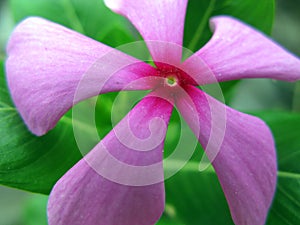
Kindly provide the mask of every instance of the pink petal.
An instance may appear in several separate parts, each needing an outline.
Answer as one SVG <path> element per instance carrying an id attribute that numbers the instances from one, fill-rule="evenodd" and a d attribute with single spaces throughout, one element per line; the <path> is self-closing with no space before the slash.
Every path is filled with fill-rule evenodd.
<path id="1" fill-rule="evenodd" d="M 128 86 L 131 82 L 143 77 L 155 70 L 145 63 L 140 63 L 136 60 L 120 52 L 66 28 L 56 24 L 40 18 L 29 18 L 22 22 L 14 31 L 9 41 L 7 50 L 9 57 L 6 63 L 6 68 L 8 84 L 15 104 L 30 130 L 37 135 L 42 135 L 55 126 L 57 122 L 66 111 L 73 105 L 75 93 L 80 82 L 81 86 L 78 91 L 75 102 L 97 95 L 101 92 L 118 91 L 122 89 L 148 89 L 152 87 L 149 83 L 141 82 Z M 127 67 L 118 72 L 117 71 L 123 67 Z"/>
<path id="2" fill-rule="evenodd" d="M 48 206 L 48 211 L 49 225 L 64 225 L 68 224 L 77 225 L 152 225 L 159 219 L 164 209 L 164 183 L 162 159 L 163 153 L 163 143 L 168 123 L 173 105 L 158 97 L 151 96 L 145 98 L 92 150 L 89 154 L 66 173 L 55 185 L 50 195 Z"/>
<path id="3" fill-rule="evenodd" d="M 189 86 L 187 92 L 190 98 L 181 98 L 177 100 L 179 110 L 188 123 L 199 138 L 200 143 L 206 148 L 207 155 L 215 169 L 229 205 L 234 222 L 238 225 L 245 224 L 264 224 L 270 207 L 275 190 L 277 169 L 274 143 L 271 132 L 264 122 L 257 118 L 234 110 L 222 104 L 195 87 Z M 192 113 L 191 109 L 198 113 L 196 116 Z M 199 125 L 200 123 L 200 135 L 199 132 Z"/>
<path id="4" fill-rule="evenodd" d="M 210 41 L 201 49 L 185 62 L 187 69 L 196 59 L 194 58 L 200 58 L 206 63 L 213 73 L 217 81 L 225 81 L 246 78 L 269 78 L 288 81 L 300 80 L 300 60 L 295 56 L 288 52 L 262 33 L 235 19 L 227 16 L 218 16 L 211 19 L 211 27 L 214 33 Z M 193 74 L 196 79 L 194 80 L 199 80 L 202 76 L 199 70 Z M 207 79 L 201 84 L 214 82 L 214 79 Z"/>
<path id="5" fill-rule="evenodd" d="M 154 61 L 159 62 L 165 62 L 170 61 L 170 64 L 176 64 L 181 61 L 183 35 L 185 15 L 187 3 L 187 0 L 144 0 L 134 1 L 136 0 L 104 0 L 107 6 L 114 11 L 127 17 L 133 24 L 141 34 L 146 42 L 149 48 Z M 173 47 L 175 43 L 177 47 Z M 159 41 L 157 42 L 150 42 L 152 41 Z"/>

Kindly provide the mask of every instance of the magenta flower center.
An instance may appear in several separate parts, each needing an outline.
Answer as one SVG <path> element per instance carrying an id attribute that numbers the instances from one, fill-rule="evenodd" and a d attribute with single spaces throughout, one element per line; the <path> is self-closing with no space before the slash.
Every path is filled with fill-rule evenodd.
<path id="1" fill-rule="evenodd" d="M 180 93 L 182 93 L 182 89 L 185 89 L 186 85 L 195 83 L 194 82 L 194 81 L 190 76 L 180 69 L 176 67 L 170 65 L 164 64 L 159 64 L 156 76 L 159 77 L 159 81 L 155 88 L 157 88 L 161 89 L 160 93 L 165 97 L 169 99 L 173 99 L 179 97 Z"/>

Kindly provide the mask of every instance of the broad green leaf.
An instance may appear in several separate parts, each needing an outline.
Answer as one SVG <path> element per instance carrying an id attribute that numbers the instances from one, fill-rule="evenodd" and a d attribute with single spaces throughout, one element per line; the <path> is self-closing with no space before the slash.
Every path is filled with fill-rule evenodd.
<path id="1" fill-rule="evenodd" d="M 279 173 L 278 171 L 278 181 L 276 194 L 270 213 L 267 224 L 274 225 L 300 224 L 300 163 L 300 131 L 300 114 L 280 113 L 265 113 L 257 115 L 265 120 L 272 130 L 276 141 Z"/>
<path id="2" fill-rule="evenodd" d="M 224 96 L 224 98 L 226 102 L 226 104 L 229 104 L 233 97 L 234 97 L 234 93 L 235 87 L 239 84 L 240 80 L 236 80 L 232 81 L 222 82 L 219 83 L 222 90 L 222 92 Z"/>
<path id="3" fill-rule="evenodd" d="M 0 61 L 0 108 L 5 106 L 9 106 L 12 105 L 12 102 L 9 94 L 7 90 L 5 77 L 4 76 L 5 71 L 4 70 L 4 61 Z"/>
<path id="4" fill-rule="evenodd" d="M 269 112 L 267 113 L 262 113 L 256 114 L 261 118 L 269 125 L 272 131 L 276 141 L 278 162 L 279 171 L 284 172 L 291 173 L 300 174 L 300 166 L 299 162 L 300 158 L 300 113 L 293 113 L 275 112 L 271 113 Z"/>
<path id="5" fill-rule="evenodd" d="M 23 217 L 24 225 L 47 225 L 47 211 L 46 213 L 47 206 L 48 196 L 35 194 L 29 197 L 24 207 Z"/>
<path id="6" fill-rule="evenodd" d="M 267 224 L 270 225 L 283 225 L 300 224 L 300 217 L 299 213 L 300 209 L 300 174 L 296 174 L 280 172 L 278 176 L 278 181 L 276 194 L 269 216 Z M 298 161 L 299 163 L 299 156 Z"/>
<path id="7" fill-rule="evenodd" d="M 166 207 L 167 208 L 169 208 L 169 213 L 172 215 L 170 215 L 166 213 L 164 213 L 160 219 L 156 224 L 157 225 L 184 225 L 184 223 L 182 223 L 176 220 L 179 220 L 174 218 L 173 217 L 175 212 L 173 210 L 172 206 L 171 206 L 167 204 Z"/>
<path id="8" fill-rule="evenodd" d="M 187 225 L 202 224 L 209 225 L 220 224 L 229 225 L 233 224 L 225 198 L 215 173 L 212 168 L 209 168 L 203 172 L 199 172 L 198 168 L 199 164 L 195 162 L 189 162 L 179 173 L 169 179 L 165 182 L 166 190 L 166 203 L 173 207 L 174 214 L 173 217 L 178 217 L 183 224 Z"/>
<path id="9" fill-rule="evenodd" d="M 196 51 L 208 41 L 211 36 L 211 32 L 209 28 L 209 20 L 212 16 L 221 15 L 230 15 L 239 19 L 270 35 L 274 16 L 274 9 L 275 5 L 274 0 L 267 0 L 263 1 L 257 0 L 205 0 L 201 1 L 195 0 L 190 0 L 188 5 L 187 14 L 185 25 L 184 42 L 184 46 L 193 51 Z"/>
<path id="10" fill-rule="evenodd" d="M 87 1 L 83 0 L 10 0 L 12 12 L 16 21 L 20 21 L 29 16 L 40 16 L 68 27 L 99 41 L 101 41 L 112 46 L 116 46 L 139 39 L 139 37 L 136 31 L 128 21 L 123 17 L 114 13 L 105 6 L 102 0 L 91 0 Z M 113 32 L 115 28 L 118 33 L 124 35 L 115 40 L 106 36 Z"/>
<path id="11" fill-rule="evenodd" d="M 73 133 L 71 120 L 68 118 L 63 118 L 56 128 L 43 137 L 37 137 L 32 135 L 24 124 L 17 111 L 11 103 L 4 78 L 3 67 L 3 63 L 1 63 L 0 86 L 0 137 L 0 183 L 4 185 L 34 192 L 48 194 L 55 183 L 61 176 L 81 158 Z"/>

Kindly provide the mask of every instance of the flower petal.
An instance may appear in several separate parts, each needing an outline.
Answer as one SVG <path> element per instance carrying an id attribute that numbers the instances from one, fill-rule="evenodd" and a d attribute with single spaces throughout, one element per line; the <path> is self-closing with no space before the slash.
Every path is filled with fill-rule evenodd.
<path id="1" fill-rule="evenodd" d="M 288 81 L 300 80 L 300 60 L 295 56 L 288 52 L 262 33 L 235 19 L 227 16 L 218 16 L 211 19 L 211 27 L 214 33 L 210 41 L 201 49 L 188 59 L 185 63 L 188 65 L 193 62 L 194 58 L 200 57 L 209 67 L 218 81 L 225 81 L 246 78 L 269 78 Z M 210 83 L 215 80 L 208 79 L 206 83 Z M 193 75 L 201 77 L 200 71 L 199 74 Z"/>
<path id="2" fill-rule="evenodd" d="M 107 6 L 114 11 L 127 17 L 142 35 L 149 48 L 154 61 L 159 62 L 165 62 L 170 61 L 170 64 L 178 64 L 181 59 L 182 49 L 181 49 L 183 38 L 184 23 L 187 4 L 187 0 L 141 0 L 137 1 L 131 0 L 104 0 Z M 178 44 L 180 48 L 173 45 L 168 43 Z M 150 41 L 159 41 L 157 42 L 148 42 Z"/>
<path id="3" fill-rule="evenodd" d="M 57 122 L 66 111 L 73 105 L 75 93 L 80 82 L 81 84 L 80 93 L 77 97 L 76 102 L 98 94 L 103 92 L 116 91 L 123 89 L 150 89 L 149 83 L 138 83 L 128 86 L 131 82 L 143 77 L 155 70 L 150 66 L 144 63 L 139 62 L 127 55 L 59 25 L 40 18 L 29 18 L 24 21 L 16 28 L 11 37 L 8 44 L 8 58 L 6 62 L 6 68 L 8 84 L 15 104 L 30 130 L 37 135 L 42 135 L 54 127 Z"/>
<path id="4" fill-rule="evenodd" d="M 247 224 L 264 224 L 270 207 L 275 190 L 277 169 L 274 142 L 270 131 L 263 121 L 255 117 L 238 112 L 222 104 L 195 87 L 189 86 L 186 91 L 190 97 L 190 101 L 186 98 L 180 98 L 177 102 L 177 106 L 195 133 L 199 134 L 199 126 L 195 125 L 200 123 L 200 135 L 198 135 L 200 143 L 205 147 L 206 153 L 212 164 L 217 174 L 230 208 L 233 219 L 236 225 Z M 196 117 L 191 114 L 191 109 L 199 113 Z M 195 122 L 195 118 L 200 120 Z"/>
<path id="5" fill-rule="evenodd" d="M 173 105 L 160 98 L 152 96 L 147 96 L 87 155 L 64 175 L 55 185 L 50 195 L 48 206 L 48 211 L 49 225 L 64 225 L 68 224 L 77 225 L 114 225 L 118 224 L 127 225 L 152 225 L 159 219 L 164 209 L 164 184 L 162 158 L 163 152 L 163 142 Z"/>

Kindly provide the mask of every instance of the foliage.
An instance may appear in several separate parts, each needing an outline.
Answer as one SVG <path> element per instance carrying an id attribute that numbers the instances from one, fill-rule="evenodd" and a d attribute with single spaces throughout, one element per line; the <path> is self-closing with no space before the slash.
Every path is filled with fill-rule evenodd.
<path id="1" fill-rule="evenodd" d="M 70 114 L 62 118 L 57 127 L 42 137 L 36 137 L 29 132 L 17 112 L 10 98 L 6 85 L 4 70 L 4 62 L 0 62 L 0 157 L 0 183 L 9 186 L 40 193 L 48 194 L 56 181 L 82 157 L 79 151 L 74 138 Z M 96 0 L 10 0 L 10 5 L 15 21 L 18 22 L 29 16 L 40 16 L 61 24 L 84 34 L 94 39 L 114 47 L 133 41 L 142 39 L 137 31 L 122 17 L 113 13 L 105 7 L 102 1 Z M 196 224 L 200 221 L 204 224 L 233 224 L 225 198 L 215 173 L 211 167 L 203 172 L 198 171 L 199 157 L 193 157 L 191 161 L 177 174 L 166 181 L 166 196 L 167 206 L 159 225 L 169 225 Z M 263 112 L 255 114 L 265 120 L 272 130 L 276 143 L 278 159 L 278 182 L 276 195 L 269 215 L 267 224 L 300 224 L 300 169 L 299 165 L 300 153 L 300 140 L 296 131 L 300 126 L 300 115 L 287 112 Z M 257 0 L 189 0 L 185 28 L 184 45 L 195 52 L 208 41 L 212 34 L 209 28 L 209 18 L 216 15 L 227 14 L 238 18 L 270 35 L 274 13 L 274 0 L 261 1 Z M 100 136 L 104 136 L 111 128 L 110 119 L 111 102 L 115 94 L 103 95 L 102 103 L 97 104 L 97 111 L 106 112 L 101 114 L 101 118 L 96 117 Z M 171 122 L 166 145 L 171 147 L 175 145 L 177 134 L 178 116 L 174 115 Z M 238 81 L 221 84 L 226 100 L 229 100 Z M 97 143 L 91 140 L 91 146 Z M 171 169 L 171 163 L 165 169 Z"/>

